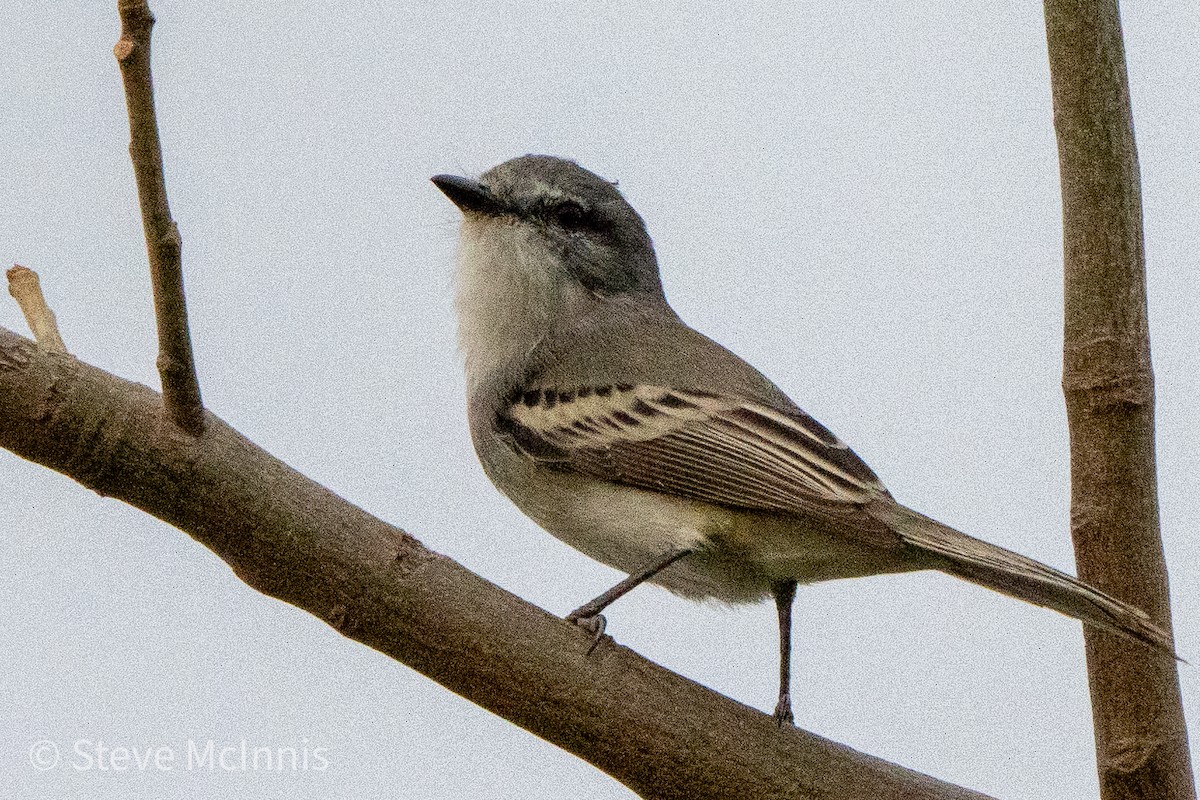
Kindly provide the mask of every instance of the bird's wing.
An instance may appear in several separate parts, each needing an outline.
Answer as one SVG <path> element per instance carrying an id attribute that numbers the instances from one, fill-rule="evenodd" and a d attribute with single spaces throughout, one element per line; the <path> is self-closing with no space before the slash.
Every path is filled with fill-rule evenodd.
<path id="1" fill-rule="evenodd" d="M 1125 634 L 1174 655 L 1170 635 L 1139 610 L 1044 564 L 959 532 L 896 503 L 866 464 L 831 432 L 797 408 L 782 409 L 731 395 L 650 385 L 622 384 L 568 389 L 538 388 L 515 396 L 502 413 L 502 426 L 527 455 L 548 465 L 631 486 L 742 509 L 802 514 L 874 547 L 907 548 L 930 559 L 926 564 L 998 591 Z"/>
<path id="2" fill-rule="evenodd" d="M 1174 655 L 1170 635 L 1141 611 L 1046 565 L 961 533 L 895 503 L 876 476 L 853 451 L 812 418 L 795 408 L 783 409 L 724 394 L 647 385 L 623 384 L 569 389 L 539 388 L 515 396 L 502 413 L 502 425 L 526 454 L 546 464 L 614 482 L 736 508 L 806 515 L 869 545 L 888 548 L 903 547 L 936 559 L 927 564 L 1009 595 L 1050 608 L 1110 630 L 1116 630 Z"/>
<path id="3" fill-rule="evenodd" d="M 797 409 L 782 410 L 741 398 L 715 393 L 658 386 L 619 384 L 615 385 L 533 389 L 514 396 L 500 416 L 517 446 L 530 456 L 551 465 L 614 482 L 736 508 L 838 516 L 856 514 L 868 502 L 888 494 L 880 481 L 858 456 L 821 424 Z"/>

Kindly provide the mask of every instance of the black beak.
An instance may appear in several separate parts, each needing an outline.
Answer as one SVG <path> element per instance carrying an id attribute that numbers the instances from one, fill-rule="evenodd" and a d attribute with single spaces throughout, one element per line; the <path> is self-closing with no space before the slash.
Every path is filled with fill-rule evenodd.
<path id="1" fill-rule="evenodd" d="M 494 215 L 500 213 L 503 207 L 493 196 L 487 188 L 478 181 L 463 177 L 451 175 L 437 175 L 431 178 L 432 183 L 440 190 L 463 212 L 487 215 Z"/>

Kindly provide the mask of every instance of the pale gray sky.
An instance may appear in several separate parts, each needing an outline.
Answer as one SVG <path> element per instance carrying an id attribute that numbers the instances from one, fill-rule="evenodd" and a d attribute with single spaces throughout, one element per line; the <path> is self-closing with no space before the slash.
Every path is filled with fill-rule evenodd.
<path id="1" fill-rule="evenodd" d="M 965 2 L 838 4 L 605 3 L 192 3 L 158 1 L 154 67 L 171 205 L 182 232 L 195 350 L 208 407 L 273 454 L 507 589 L 561 615 L 619 577 L 540 532 L 487 484 L 468 445 L 450 301 L 457 212 L 427 180 L 435 172 L 475 173 L 527 151 L 565 155 L 620 183 L 656 238 L 669 297 L 686 320 L 752 361 L 870 462 L 899 500 L 966 531 L 1070 570 L 1066 429 L 1060 389 L 1061 281 L 1057 171 L 1040 3 Z M 249 590 L 217 559 L 177 530 L 0 450 L 4 516 L 0 592 L 0 794 L 21 798 L 630 797 L 606 776 L 293 609 Z M 799 725 L 879 756 L 1007 799 L 1096 796 L 1080 624 L 938 574 L 855 580 L 800 589 L 793 697 Z M 69 347 L 83 360 L 156 387 L 153 323 L 119 76 L 110 51 L 119 31 L 114 3 L 5 3 L 0 34 L 0 255 L 38 270 Z M 1180 653 L 1200 660 L 1200 458 L 1195 447 L 1200 370 L 1196 221 L 1200 216 L 1200 11 L 1188 1 L 1126 4 L 1125 23 L 1145 200 L 1163 523 Z M 648 586 L 612 607 L 608 629 L 624 645 L 740 701 L 768 711 L 775 700 L 774 610 L 695 605 Z M 188 766 L 188 746 L 241 746 L 320 750 L 327 768 L 273 772 Z M 99 769 L 101 746 L 173 751 L 174 769 Z M 1200 675 L 1183 668 L 1194 755 L 1200 758 Z M 40 772 L 29 758 L 42 739 L 60 749 L 60 763 Z M 0 325 L 25 331 L 17 306 L 3 301 Z"/>

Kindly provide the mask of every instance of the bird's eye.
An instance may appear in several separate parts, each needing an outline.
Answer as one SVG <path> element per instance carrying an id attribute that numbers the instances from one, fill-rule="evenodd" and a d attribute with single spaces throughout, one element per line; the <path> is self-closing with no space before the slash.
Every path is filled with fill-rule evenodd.
<path id="1" fill-rule="evenodd" d="M 553 208 L 552 214 L 555 221 L 564 228 L 571 229 L 577 229 L 583 226 L 586 221 L 586 212 L 581 205 L 573 201 L 564 201 Z"/>

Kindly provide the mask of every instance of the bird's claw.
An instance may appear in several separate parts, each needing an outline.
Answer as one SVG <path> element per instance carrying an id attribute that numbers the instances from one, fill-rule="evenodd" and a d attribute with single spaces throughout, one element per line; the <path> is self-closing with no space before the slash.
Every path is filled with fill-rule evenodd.
<path id="1" fill-rule="evenodd" d="M 590 655 L 605 637 L 606 619 L 601 613 L 589 613 L 584 609 L 579 609 L 567 615 L 566 620 L 575 624 L 591 634 L 591 643 L 584 655 Z"/>

